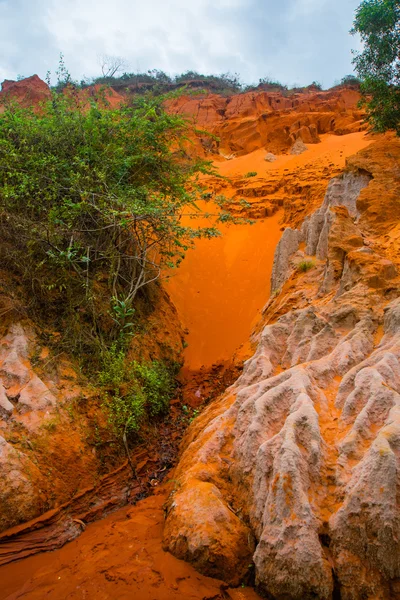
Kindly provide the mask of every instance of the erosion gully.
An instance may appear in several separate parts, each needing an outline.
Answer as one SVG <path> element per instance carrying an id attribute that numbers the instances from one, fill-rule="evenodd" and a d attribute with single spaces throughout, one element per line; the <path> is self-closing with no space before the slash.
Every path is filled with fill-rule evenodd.
<path id="1" fill-rule="evenodd" d="M 173 471 L 165 477 L 156 474 L 163 469 L 151 464 L 154 476 L 132 484 L 129 494 L 133 501 L 101 520 L 82 526 L 82 535 L 55 551 L 38 553 L 0 567 L 0 600 L 28 599 L 73 600 L 78 599 L 97 600 L 124 599 L 147 600 L 209 599 L 254 600 L 259 596 L 249 587 L 231 589 L 221 581 L 202 576 L 190 566 L 162 550 L 163 506 L 168 494 Z M 282 231 L 282 211 L 258 221 L 254 224 L 223 225 L 221 237 L 197 241 L 176 273 L 166 284 L 184 327 L 188 329 L 185 365 L 181 374 L 183 389 L 189 404 L 196 407 L 222 391 L 237 374 L 237 363 L 249 356 L 251 333 L 270 294 L 270 278 L 275 248 Z M 222 174 L 236 176 L 252 170 L 265 172 L 271 169 L 291 172 L 306 160 L 316 163 L 327 158 L 337 167 L 344 168 L 345 158 L 365 145 L 363 134 L 339 142 L 336 136 L 326 136 L 321 144 L 311 147 L 307 157 L 280 156 L 274 165 L 265 164 L 263 150 L 219 164 Z M 50 549 L 49 538 L 57 533 L 57 528 L 48 529 L 45 540 L 39 526 L 30 528 L 28 538 L 17 537 L 18 550 L 24 555 L 24 539 L 45 549 Z M 170 446 L 179 446 L 180 436 L 176 429 L 167 427 L 162 433 Z M 105 481 L 103 493 L 108 493 L 112 505 L 113 491 Z M 144 468 L 148 460 L 148 456 L 140 462 Z M 232 356 L 236 356 L 236 365 L 232 364 Z M 61 518 L 57 527 L 64 526 Z"/>

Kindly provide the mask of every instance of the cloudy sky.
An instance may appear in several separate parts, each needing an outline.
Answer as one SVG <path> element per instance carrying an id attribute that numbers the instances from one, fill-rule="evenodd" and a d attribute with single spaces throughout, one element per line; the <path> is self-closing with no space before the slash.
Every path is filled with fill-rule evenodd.
<path id="1" fill-rule="evenodd" d="M 279 79 L 282 83 L 305 85 L 315 80 L 327 87 L 351 71 L 351 48 L 358 48 L 358 40 L 349 35 L 354 12 L 361 0 L 90 0 L 0 0 L 0 79 L 14 79 L 36 73 L 43 78 L 47 70 L 56 71 L 59 53 L 63 51 L 68 69 L 75 79 L 100 74 L 99 56 L 103 54 L 122 56 L 128 61 L 128 72 L 145 71 L 154 67 L 173 74 L 191 69 L 204 73 L 238 72 L 245 83 L 253 83 L 266 76 Z"/>

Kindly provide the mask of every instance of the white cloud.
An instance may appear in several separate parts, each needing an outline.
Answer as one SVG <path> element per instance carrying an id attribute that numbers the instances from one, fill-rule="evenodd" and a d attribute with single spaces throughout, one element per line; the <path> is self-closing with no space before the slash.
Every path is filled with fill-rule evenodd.
<path id="1" fill-rule="evenodd" d="M 211 73 L 228 71 L 241 73 L 243 81 L 253 82 L 266 75 L 291 83 L 307 84 L 313 80 L 321 80 L 326 86 L 351 71 L 351 47 L 358 44 L 348 34 L 359 0 L 336 0 L 335 5 L 329 0 L 210 0 L 113 0 L 7 0 L 0 0 L 0 19 L 2 24 L 0 76 L 11 78 L 36 72 L 43 77 L 50 66 L 54 72 L 57 65 L 59 51 L 63 52 L 69 69 L 75 78 L 99 74 L 98 55 L 103 54 L 121 55 L 128 60 L 132 71 L 156 68 L 175 73 L 190 69 Z"/>

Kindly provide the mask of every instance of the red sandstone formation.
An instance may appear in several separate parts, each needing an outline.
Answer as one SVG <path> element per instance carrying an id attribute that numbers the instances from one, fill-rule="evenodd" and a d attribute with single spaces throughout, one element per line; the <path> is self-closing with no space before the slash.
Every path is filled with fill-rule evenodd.
<path id="1" fill-rule="evenodd" d="M 203 96 L 181 96 L 167 103 L 170 111 L 187 116 L 199 130 L 195 137 L 195 147 L 188 147 L 189 152 L 212 154 L 227 158 L 246 154 L 260 148 L 264 148 L 269 152 L 277 154 L 288 151 L 298 139 L 307 144 L 319 143 L 321 134 L 332 133 L 340 135 L 363 130 L 365 126 L 363 120 L 364 113 L 358 107 L 360 96 L 358 92 L 349 88 L 341 88 L 325 92 L 310 90 L 292 93 L 257 91 L 234 95 L 226 98 L 218 95 L 210 94 Z M 3 81 L 0 98 L 14 98 L 24 106 L 36 105 L 50 97 L 48 85 L 36 75 L 19 81 Z M 90 96 L 105 94 L 107 105 L 113 108 L 119 107 L 125 97 L 112 89 L 99 85 L 95 85 L 76 92 L 79 100 L 85 102 Z M 211 133 L 213 137 L 206 136 L 205 131 Z"/>
<path id="2" fill-rule="evenodd" d="M 218 140 L 198 133 L 203 149 L 207 153 L 218 154 L 222 157 L 229 158 L 246 154 L 260 148 L 275 154 L 280 154 L 289 150 L 296 140 L 300 139 L 306 144 L 319 143 L 321 134 L 332 133 L 339 135 L 364 130 L 363 113 L 358 107 L 360 96 L 357 91 L 346 88 L 324 92 L 301 92 L 288 95 L 276 92 L 267 92 L 259 91 L 240 94 L 226 98 L 210 94 L 202 98 L 182 96 L 170 102 L 169 107 L 171 111 L 190 117 L 199 129 L 203 129 L 218 137 Z"/>
<path id="3" fill-rule="evenodd" d="M 79 90 L 72 87 L 66 89 L 65 93 L 75 94 L 80 106 L 84 108 L 89 108 L 91 99 L 95 99 L 99 104 L 105 108 L 116 109 L 124 102 L 124 97 L 111 88 L 98 84 Z"/>
<path id="4" fill-rule="evenodd" d="M 43 102 L 51 98 L 51 92 L 47 84 L 36 75 L 17 81 L 6 80 L 1 84 L 0 99 L 0 104 L 5 101 L 9 100 L 13 100 L 25 107 L 34 106 L 38 106 Z M 111 88 L 97 84 L 86 88 L 82 90 L 76 90 L 73 86 L 67 87 L 65 93 L 72 94 L 76 93 L 78 99 L 84 106 L 89 103 L 90 98 L 104 99 L 105 106 L 112 108 L 118 108 L 124 100 L 124 97 Z"/>

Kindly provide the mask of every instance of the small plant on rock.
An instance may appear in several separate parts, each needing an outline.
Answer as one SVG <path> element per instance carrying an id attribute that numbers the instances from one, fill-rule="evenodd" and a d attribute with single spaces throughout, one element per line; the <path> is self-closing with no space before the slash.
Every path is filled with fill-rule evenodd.
<path id="1" fill-rule="evenodd" d="M 304 273 L 315 267 L 315 265 L 314 261 L 308 260 L 302 260 L 302 261 L 298 263 L 297 268 L 298 271 Z"/>

